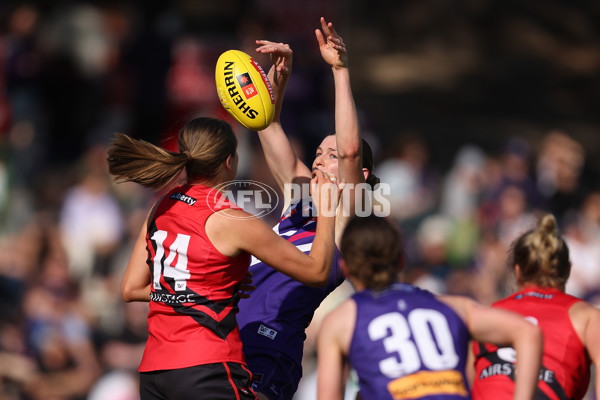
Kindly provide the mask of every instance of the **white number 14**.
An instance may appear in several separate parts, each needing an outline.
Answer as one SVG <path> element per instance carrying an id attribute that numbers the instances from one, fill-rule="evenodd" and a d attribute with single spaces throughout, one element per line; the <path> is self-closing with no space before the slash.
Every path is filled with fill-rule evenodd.
<path id="1" fill-rule="evenodd" d="M 178 234 L 175 240 L 169 247 L 169 255 L 164 261 L 164 266 L 161 262 L 165 254 L 165 250 L 163 245 L 168 235 L 167 231 L 158 230 L 154 232 L 151 238 L 156 244 L 156 253 L 153 260 L 153 285 L 154 289 L 161 289 L 160 280 L 161 274 L 166 277 L 175 279 L 175 291 L 184 291 L 187 287 L 187 280 L 191 277 L 187 267 L 187 252 L 190 239 L 190 235 Z M 177 261 L 175 266 L 171 265 L 177 255 Z"/>

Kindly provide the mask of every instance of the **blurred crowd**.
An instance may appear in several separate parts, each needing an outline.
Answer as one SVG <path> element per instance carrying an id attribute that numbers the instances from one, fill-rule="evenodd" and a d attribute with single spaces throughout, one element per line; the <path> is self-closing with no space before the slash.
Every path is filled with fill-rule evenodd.
<path id="1" fill-rule="evenodd" d="M 235 46 L 253 54 L 253 39 L 267 33 L 248 20 L 230 35 L 198 36 L 185 29 L 185 18 L 160 10 L 142 15 L 117 2 L 101 7 L 83 2 L 64 3 L 42 18 L 42 7 L 21 2 L 3 9 L 0 42 L 0 252 L 0 400 L 137 400 L 137 369 L 146 338 L 146 303 L 124 303 L 120 296 L 120 283 L 134 240 L 156 194 L 131 183 L 115 184 L 107 172 L 105 148 L 113 133 L 119 131 L 174 149 L 173 134 L 191 115 L 203 114 L 230 119 L 218 102 L 214 88 L 213 65 L 220 52 Z M 402 229 L 406 248 L 405 280 L 437 293 L 466 294 L 487 305 L 511 292 L 512 279 L 505 258 L 512 239 L 533 225 L 542 212 L 553 212 L 570 248 L 573 267 L 566 291 L 600 305 L 600 173 L 589 160 L 589 149 L 567 131 L 550 130 L 537 140 L 507 134 L 500 149 L 492 153 L 474 142 L 460 145 L 450 166 L 437 163 L 429 140 L 416 132 L 365 132 L 376 154 L 375 172 L 390 189 L 391 216 Z M 330 128 L 323 72 L 318 64 L 299 64 L 287 89 L 283 122 L 291 130 L 298 154 L 310 161 L 314 146 Z M 272 183 L 255 135 L 232 122 L 240 142 L 240 178 Z M 313 326 L 308 333 L 305 368 L 307 379 L 314 368 Z M 346 297 L 351 289 L 346 284 L 324 305 L 324 310 Z M 312 14 L 329 12 L 336 2 L 323 2 Z M 231 16 L 223 12 L 214 17 L 225 25 Z M 225 28 L 212 21 L 211 32 Z M 136 28 L 143 24 L 151 28 L 142 31 Z M 322 312 L 314 319 L 317 327 Z M 239 6 L 235 0 L 223 3 Z"/>

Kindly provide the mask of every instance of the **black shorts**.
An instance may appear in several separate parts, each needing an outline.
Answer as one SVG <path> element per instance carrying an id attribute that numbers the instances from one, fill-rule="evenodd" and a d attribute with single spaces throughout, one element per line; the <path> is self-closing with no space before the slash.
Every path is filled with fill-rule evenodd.
<path id="1" fill-rule="evenodd" d="M 231 362 L 227 363 L 216 363 L 178 369 L 153 371 L 140 373 L 140 400 L 195 400 L 199 399 L 222 400 L 256 400 L 256 396 L 251 387 L 251 374 L 245 365 Z"/>

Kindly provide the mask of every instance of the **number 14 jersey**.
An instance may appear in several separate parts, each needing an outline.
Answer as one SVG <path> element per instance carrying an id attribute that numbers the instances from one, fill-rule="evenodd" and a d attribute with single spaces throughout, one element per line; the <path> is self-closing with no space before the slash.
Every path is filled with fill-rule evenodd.
<path id="1" fill-rule="evenodd" d="M 462 320 L 452 309 L 429 292 L 410 285 L 397 283 L 380 292 L 366 290 L 356 293 L 352 297 L 357 306 L 356 323 L 349 351 L 348 359 L 358 375 L 362 399 L 409 399 L 448 400 L 469 399 L 465 373 L 465 369 L 470 335 L 466 326 Z"/>
<path id="2" fill-rule="evenodd" d="M 139 371 L 143 372 L 187 367 L 220 362 L 232 362 L 245 363 L 236 320 L 239 299 L 238 286 L 248 271 L 250 255 L 244 251 L 235 257 L 228 257 L 220 253 L 212 244 L 205 231 L 206 220 L 215 212 L 229 208 L 240 209 L 217 190 L 201 185 L 185 185 L 174 189 L 162 198 L 149 222 L 147 235 L 148 263 L 152 279 L 148 321 L 149 335 Z"/>

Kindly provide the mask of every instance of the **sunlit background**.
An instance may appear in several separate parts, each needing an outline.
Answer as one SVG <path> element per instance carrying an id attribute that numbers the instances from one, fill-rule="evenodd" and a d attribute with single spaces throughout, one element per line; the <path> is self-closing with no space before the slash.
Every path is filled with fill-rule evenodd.
<path id="1" fill-rule="evenodd" d="M 273 184 L 255 134 L 244 129 L 227 115 L 217 100 L 213 68 L 220 53 L 233 48 L 247 51 L 267 69 L 270 61 L 254 52 L 256 38 L 289 43 L 294 51 L 294 69 L 286 92 L 282 122 L 299 155 L 309 164 L 322 136 L 333 132 L 333 84 L 330 71 L 320 58 L 314 34 L 321 15 L 332 21 L 347 44 L 353 88 L 364 135 L 375 151 L 375 173 L 391 188 L 392 216 L 403 230 L 407 257 L 406 280 L 435 292 L 463 294 L 489 304 L 509 293 L 513 284 L 505 261 L 509 243 L 544 212 L 554 212 L 572 252 L 573 270 L 567 289 L 570 293 L 599 304 L 600 275 L 600 1 L 510 0 L 284 1 L 280 0 L 80 1 L 54 0 L 36 1 L 0 1 L 0 346 L 0 400 L 137 400 L 137 368 L 146 337 L 146 304 L 123 304 L 118 289 L 134 238 L 156 195 L 134 184 L 112 184 L 105 162 L 105 146 L 117 131 L 174 149 L 174 136 L 183 123 L 197 115 L 221 116 L 232 123 L 240 142 L 240 178 Z M 314 333 L 323 314 L 350 293 L 346 284 L 320 308 L 308 332 L 303 379 L 297 399 L 314 399 Z"/>

